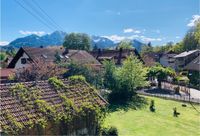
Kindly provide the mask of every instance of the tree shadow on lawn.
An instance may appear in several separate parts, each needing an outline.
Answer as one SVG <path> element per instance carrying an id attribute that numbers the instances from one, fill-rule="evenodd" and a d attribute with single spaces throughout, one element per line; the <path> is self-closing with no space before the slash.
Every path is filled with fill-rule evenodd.
<path id="1" fill-rule="evenodd" d="M 127 111 L 126 112 L 131 109 L 138 110 L 136 109 L 141 109 L 147 106 L 148 102 L 147 104 L 147 99 L 143 97 L 136 95 L 134 95 L 131 100 L 127 102 L 119 101 L 112 103 L 111 102 L 109 106 L 108 107 L 108 111 L 109 113 L 121 110 Z"/>

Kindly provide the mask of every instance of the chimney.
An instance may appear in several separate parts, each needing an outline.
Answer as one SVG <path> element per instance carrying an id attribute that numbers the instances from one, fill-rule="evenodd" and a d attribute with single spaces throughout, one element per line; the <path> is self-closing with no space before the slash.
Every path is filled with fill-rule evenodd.
<path id="1" fill-rule="evenodd" d="M 118 60 L 117 64 L 121 64 L 122 54 L 123 49 L 121 48 L 120 47 L 119 52 Z"/>

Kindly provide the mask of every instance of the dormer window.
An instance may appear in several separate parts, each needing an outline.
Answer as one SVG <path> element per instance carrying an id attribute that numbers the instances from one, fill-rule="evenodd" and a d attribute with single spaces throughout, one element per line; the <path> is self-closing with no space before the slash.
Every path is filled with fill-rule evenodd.
<path id="1" fill-rule="evenodd" d="M 62 59 L 65 58 L 61 55 L 58 56 Z"/>
<path id="2" fill-rule="evenodd" d="M 44 54 L 42 54 L 42 57 L 46 59 L 47 59 L 47 56 Z"/>
<path id="3" fill-rule="evenodd" d="M 26 58 L 21 58 L 21 64 L 26 64 L 27 60 L 26 62 Z"/>
<path id="4" fill-rule="evenodd" d="M 66 55 L 65 54 L 65 58 L 69 59 L 70 58 Z"/>

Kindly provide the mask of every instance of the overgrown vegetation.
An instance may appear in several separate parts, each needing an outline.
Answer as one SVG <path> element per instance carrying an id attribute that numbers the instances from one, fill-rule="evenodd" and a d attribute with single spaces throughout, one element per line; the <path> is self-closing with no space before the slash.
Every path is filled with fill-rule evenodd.
<path id="1" fill-rule="evenodd" d="M 160 65 L 155 65 L 157 66 L 150 67 L 148 70 L 148 77 L 152 77 L 157 78 L 158 82 L 158 86 L 160 89 L 161 85 L 161 81 L 167 80 L 167 76 L 168 78 L 169 76 L 174 78 L 176 74 L 174 70 L 173 69 L 168 67 L 166 68 L 165 68 Z"/>
<path id="2" fill-rule="evenodd" d="M 9 125 L 2 126 L 5 133 L 10 134 L 20 134 L 27 125 L 28 124 L 29 129 L 33 128 L 35 126 L 40 128 L 40 129 L 44 128 L 48 125 L 47 122 L 53 122 L 57 124 L 61 122 L 63 122 L 67 123 L 71 121 L 76 118 L 79 118 L 84 117 L 89 114 L 94 114 L 96 124 L 97 122 L 100 127 L 105 116 L 104 111 L 103 109 L 94 103 L 90 104 L 83 102 L 79 107 L 75 106 L 74 101 L 68 98 L 67 97 L 65 92 L 67 87 L 63 82 L 63 81 L 55 77 L 53 77 L 48 80 L 50 84 L 54 87 L 63 103 L 55 104 L 51 104 L 48 102 L 42 99 L 41 92 L 41 90 L 37 89 L 34 84 L 34 86 L 29 87 L 19 83 L 12 87 L 11 90 L 12 96 L 19 100 L 22 105 L 24 105 L 24 108 L 28 110 L 35 109 L 38 111 L 36 112 L 42 113 L 43 116 L 40 116 L 40 118 L 34 121 L 29 119 L 33 116 L 28 113 L 26 113 L 27 117 L 29 118 L 28 122 L 26 125 L 21 123 L 17 121 L 13 115 L 9 111 L 5 111 L 5 112 L 0 114 L 6 118 L 12 126 L 11 128 Z M 85 81 L 85 79 L 81 76 L 74 76 L 69 79 L 78 81 L 80 80 Z M 57 109 L 61 109 L 58 113 Z"/>
<path id="3" fill-rule="evenodd" d="M 47 62 L 46 61 L 37 59 L 36 61 L 35 59 L 35 62 L 30 63 L 30 66 L 26 68 L 21 70 L 17 70 L 17 72 L 15 74 L 15 80 L 18 81 L 31 81 L 42 80 L 46 80 L 51 77 L 56 76 L 62 77 L 63 73 L 67 70 L 64 67 L 57 65 L 53 63 Z"/>
<path id="4" fill-rule="evenodd" d="M 103 128 L 102 131 L 102 136 L 118 136 L 118 131 L 116 127 L 111 126 L 110 128 Z"/>

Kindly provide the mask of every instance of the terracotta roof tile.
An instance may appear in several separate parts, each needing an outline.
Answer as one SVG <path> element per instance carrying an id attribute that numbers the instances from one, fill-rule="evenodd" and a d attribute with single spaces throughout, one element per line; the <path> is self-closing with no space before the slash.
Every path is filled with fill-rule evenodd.
<path id="1" fill-rule="evenodd" d="M 122 49 L 116 50 L 118 49 L 114 50 L 100 50 L 100 49 L 97 51 L 91 51 L 90 54 L 95 57 L 95 58 L 101 62 L 104 60 L 109 60 L 114 59 L 114 62 L 117 64 L 121 64 L 124 59 L 125 59 L 132 54 L 133 55 L 137 57 L 138 57 L 138 59 L 142 60 L 139 54 L 136 49 Z"/>
<path id="2" fill-rule="evenodd" d="M 10 111 L 9 112 L 8 114 L 11 114 L 17 121 L 22 123 L 26 125 L 29 120 L 36 120 L 40 118 L 38 117 L 44 116 L 41 112 L 37 111 L 39 110 L 34 108 L 29 109 L 26 107 L 26 103 L 24 103 L 20 102 L 20 99 L 15 96 L 12 96 L 10 91 L 13 86 L 17 84 L 15 83 L 9 83 L 5 84 L 0 84 L 0 97 L 1 95 L 0 103 L 1 113 L 0 120 L 0 124 L 2 128 L 3 129 L 5 125 L 9 125 L 11 128 L 12 126 L 9 121 L 7 121 L 5 116 L 2 113 Z M 63 83 L 68 87 L 64 89 L 60 90 L 68 99 L 73 100 L 75 106 L 79 107 L 84 101 L 88 103 L 89 105 L 92 104 L 96 104 L 100 106 L 105 106 L 106 102 L 99 94 L 86 83 L 82 82 L 68 81 L 70 80 L 62 79 Z M 44 100 L 51 105 L 62 104 L 62 99 L 59 97 L 58 92 L 52 85 L 47 82 L 49 81 L 40 81 L 36 82 L 22 82 L 25 86 L 30 88 L 32 86 L 36 87 L 38 90 L 36 91 L 40 90 L 41 96 L 40 100 Z M 35 102 L 33 101 L 28 101 L 33 104 Z M 58 107 L 57 111 L 61 110 Z"/>

